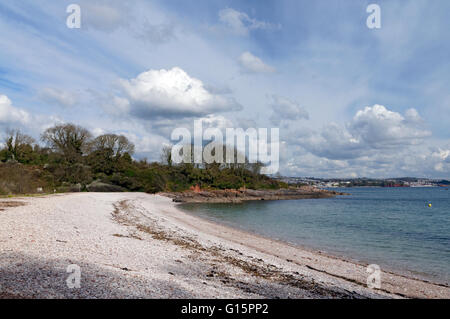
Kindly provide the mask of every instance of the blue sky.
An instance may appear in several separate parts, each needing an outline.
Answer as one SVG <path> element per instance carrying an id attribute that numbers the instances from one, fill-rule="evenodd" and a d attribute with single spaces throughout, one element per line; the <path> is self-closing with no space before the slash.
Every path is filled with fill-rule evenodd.
<path id="1" fill-rule="evenodd" d="M 59 122 L 73 122 L 86 126 L 96 134 L 111 132 L 125 134 L 135 142 L 139 151 L 136 156 L 157 160 L 162 143 L 169 143 L 170 133 L 176 127 L 191 127 L 194 119 L 202 118 L 212 127 L 280 127 L 281 143 L 281 173 L 287 175 L 310 176 L 417 176 L 450 178 L 450 37 L 449 2 L 445 0 L 340 1 L 336 0 L 293 1 L 218 1 L 195 0 L 173 1 L 21 1 L 3 0 L 0 5 L 0 130 L 17 127 L 36 137 L 45 128 Z M 381 7 L 382 29 L 370 29 L 366 27 L 367 7 L 372 2 Z M 68 29 L 66 8 L 72 2 L 81 6 L 82 29 Z M 188 94 L 180 93 L 178 85 L 194 88 Z"/>

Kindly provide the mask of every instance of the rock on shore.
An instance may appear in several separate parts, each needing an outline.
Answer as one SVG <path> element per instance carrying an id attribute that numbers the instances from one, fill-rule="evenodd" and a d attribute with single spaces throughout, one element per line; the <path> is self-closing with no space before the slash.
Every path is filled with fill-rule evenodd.
<path id="1" fill-rule="evenodd" d="M 254 190 L 250 189 L 230 190 L 210 190 L 190 191 L 174 193 L 168 193 L 160 194 L 172 198 L 174 202 L 185 203 L 239 203 L 245 201 L 276 200 L 310 199 L 313 198 L 330 198 L 339 195 L 346 195 L 343 193 L 319 189 L 314 187 L 303 187 L 299 188 L 295 188 L 272 190 Z"/>

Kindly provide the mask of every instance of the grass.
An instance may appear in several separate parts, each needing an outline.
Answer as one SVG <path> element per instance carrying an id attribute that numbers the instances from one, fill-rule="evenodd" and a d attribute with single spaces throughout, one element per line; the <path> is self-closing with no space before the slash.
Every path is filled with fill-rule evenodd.
<path id="1" fill-rule="evenodd" d="M 0 195 L 0 199 L 5 198 L 24 198 L 41 197 L 51 195 L 55 193 L 37 193 L 33 194 L 31 193 L 29 194 L 16 194 Z"/>

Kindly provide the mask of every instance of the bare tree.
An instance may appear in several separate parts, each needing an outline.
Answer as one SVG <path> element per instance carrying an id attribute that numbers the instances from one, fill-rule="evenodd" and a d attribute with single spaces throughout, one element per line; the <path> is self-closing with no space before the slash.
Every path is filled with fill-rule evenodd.
<path id="1" fill-rule="evenodd" d="M 72 124 L 62 124 L 47 129 L 41 136 L 42 141 L 46 142 L 53 150 L 63 155 L 68 162 L 76 162 L 87 150 L 88 145 L 91 138 L 91 133 L 83 127 Z"/>

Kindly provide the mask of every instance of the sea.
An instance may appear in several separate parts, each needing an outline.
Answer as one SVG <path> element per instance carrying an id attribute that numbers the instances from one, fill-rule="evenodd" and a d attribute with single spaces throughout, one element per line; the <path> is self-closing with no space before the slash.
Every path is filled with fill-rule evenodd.
<path id="1" fill-rule="evenodd" d="M 259 201 L 236 204 L 183 204 L 179 207 L 189 213 L 212 221 L 274 239 L 358 262 L 379 265 L 382 270 L 392 271 L 447 285 L 450 283 L 450 189 L 437 187 L 411 188 L 378 188 L 363 187 L 355 188 L 332 189 L 350 194 L 333 198 L 278 201 Z"/>

